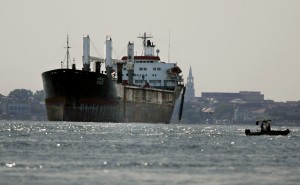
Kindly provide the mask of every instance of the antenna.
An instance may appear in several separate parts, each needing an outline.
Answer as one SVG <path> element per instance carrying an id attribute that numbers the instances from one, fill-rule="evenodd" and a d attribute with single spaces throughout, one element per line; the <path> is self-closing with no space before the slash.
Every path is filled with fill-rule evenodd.
<path id="1" fill-rule="evenodd" d="M 170 27 L 169 29 L 169 40 L 168 53 L 168 63 L 170 63 Z"/>

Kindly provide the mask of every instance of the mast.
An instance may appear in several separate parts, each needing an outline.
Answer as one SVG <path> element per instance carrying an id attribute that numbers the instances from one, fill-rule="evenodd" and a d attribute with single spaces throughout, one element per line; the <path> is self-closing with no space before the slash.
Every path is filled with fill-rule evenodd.
<path id="1" fill-rule="evenodd" d="M 67 34 L 67 47 L 64 48 L 67 48 L 67 54 L 66 52 L 67 58 L 67 69 L 69 69 L 69 61 L 70 59 L 69 48 L 71 48 L 69 45 L 69 38 Z"/>

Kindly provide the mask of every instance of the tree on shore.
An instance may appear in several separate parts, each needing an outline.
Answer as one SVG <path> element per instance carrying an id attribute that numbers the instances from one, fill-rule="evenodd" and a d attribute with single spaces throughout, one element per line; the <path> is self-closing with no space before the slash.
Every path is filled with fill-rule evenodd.
<path id="1" fill-rule="evenodd" d="M 29 98 L 33 96 L 33 94 L 31 90 L 23 89 L 16 89 L 12 91 L 11 91 L 8 96 L 8 97 L 20 100 L 25 100 L 25 101 L 29 99 Z"/>
<path id="2" fill-rule="evenodd" d="M 33 95 L 35 101 L 44 101 L 44 90 L 38 90 L 40 91 L 36 91 Z"/>
<path id="3" fill-rule="evenodd" d="M 42 90 L 37 90 L 34 94 L 31 90 L 21 89 L 16 89 L 12 91 L 11 91 L 8 96 L 9 97 L 15 99 L 22 100 L 26 101 L 30 99 L 29 98 L 33 97 L 34 99 L 34 101 L 43 101 L 44 99 L 44 91 Z"/>

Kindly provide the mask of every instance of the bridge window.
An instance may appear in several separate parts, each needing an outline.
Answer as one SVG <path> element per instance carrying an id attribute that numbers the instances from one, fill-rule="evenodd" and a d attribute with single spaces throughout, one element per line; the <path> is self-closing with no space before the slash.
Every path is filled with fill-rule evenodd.
<path id="1" fill-rule="evenodd" d="M 150 80 L 150 83 L 155 83 L 153 84 L 161 83 L 161 80 Z"/>

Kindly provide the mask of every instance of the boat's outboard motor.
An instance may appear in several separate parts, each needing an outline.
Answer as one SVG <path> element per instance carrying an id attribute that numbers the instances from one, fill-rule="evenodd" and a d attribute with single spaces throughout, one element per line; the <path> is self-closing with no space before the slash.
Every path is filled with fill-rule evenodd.
<path id="1" fill-rule="evenodd" d="M 250 134 L 250 129 L 245 129 L 245 134 L 248 135 Z"/>

